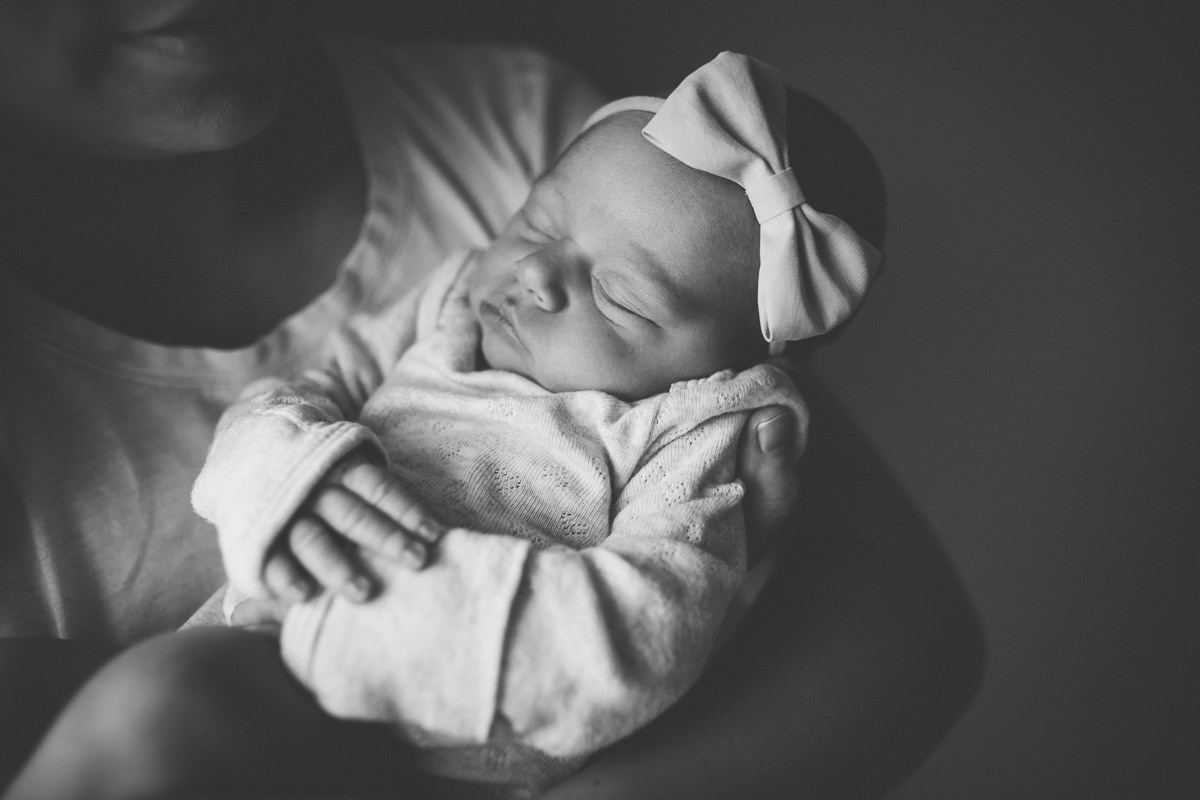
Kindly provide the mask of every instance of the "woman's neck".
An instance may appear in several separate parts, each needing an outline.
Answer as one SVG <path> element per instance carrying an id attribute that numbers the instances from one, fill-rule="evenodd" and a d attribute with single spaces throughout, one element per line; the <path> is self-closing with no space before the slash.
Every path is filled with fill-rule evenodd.
<path id="1" fill-rule="evenodd" d="M 287 96 L 271 127 L 250 141 L 231 150 L 144 162 L 97 159 L 46 151 L 34 145 L 0 140 L 0 232 L 0 268 L 51 301 L 122 332 L 164 343 L 232 347 L 249 344 L 327 288 L 359 231 L 367 189 L 354 133 L 336 76 L 322 54 L 310 47 L 296 58 Z"/>

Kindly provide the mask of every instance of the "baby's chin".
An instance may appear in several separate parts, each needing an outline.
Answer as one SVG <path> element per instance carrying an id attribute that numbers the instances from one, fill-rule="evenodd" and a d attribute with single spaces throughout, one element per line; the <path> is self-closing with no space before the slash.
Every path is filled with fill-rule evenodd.
<path id="1" fill-rule="evenodd" d="M 493 332 L 489 332 L 486 326 L 481 326 L 481 332 L 479 344 L 476 351 L 476 367 L 478 371 L 489 370 L 498 370 L 516 373 L 536 381 L 535 379 L 506 342 L 498 341 L 501 337 Z"/>

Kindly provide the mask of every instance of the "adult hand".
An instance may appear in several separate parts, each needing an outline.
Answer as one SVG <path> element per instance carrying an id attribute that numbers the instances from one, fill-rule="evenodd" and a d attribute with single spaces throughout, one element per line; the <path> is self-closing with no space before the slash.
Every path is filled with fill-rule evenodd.
<path id="1" fill-rule="evenodd" d="M 264 581 L 274 596 L 291 601 L 304 601 L 320 587 L 337 592 L 353 602 L 362 602 L 372 597 L 374 583 L 357 553 L 361 549 L 407 565 L 416 570 L 423 568 L 445 527 L 385 468 L 358 452 L 349 455 L 325 476 L 275 544 L 264 566 Z"/>
<path id="2" fill-rule="evenodd" d="M 775 548 L 799 507 L 800 493 L 797 463 L 800 454 L 795 445 L 795 428 L 797 421 L 790 410 L 781 406 L 772 406 L 754 411 L 745 424 L 739 445 L 738 474 L 745 486 L 744 509 L 747 528 L 748 561 L 752 566 L 765 553 Z"/>

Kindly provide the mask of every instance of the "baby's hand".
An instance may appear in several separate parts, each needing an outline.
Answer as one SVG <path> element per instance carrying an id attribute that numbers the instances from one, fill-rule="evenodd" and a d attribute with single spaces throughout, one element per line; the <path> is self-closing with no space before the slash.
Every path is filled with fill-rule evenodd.
<path id="1" fill-rule="evenodd" d="M 386 468 L 356 452 L 347 456 L 320 482 L 273 547 L 264 567 L 263 580 L 275 596 L 291 601 L 304 601 L 321 587 L 337 592 L 353 602 L 363 602 L 371 597 L 375 585 L 355 551 L 357 547 L 405 564 L 414 569 L 421 569 L 445 529 Z"/>
<path id="2" fill-rule="evenodd" d="M 252 598 L 240 601 L 234 608 L 230 617 L 230 624 L 234 627 L 278 637 L 290 603 L 275 598 Z"/>

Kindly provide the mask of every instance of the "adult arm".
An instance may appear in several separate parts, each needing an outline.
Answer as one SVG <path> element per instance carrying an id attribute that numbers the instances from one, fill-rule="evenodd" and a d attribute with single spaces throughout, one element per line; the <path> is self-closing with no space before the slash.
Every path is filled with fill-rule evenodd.
<path id="1" fill-rule="evenodd" d="M 0 793 L 34 749 L 36 744 L 74 693 L 111 654 L 112 648 L 101 645 L 48 638 L 14 637 L 0 639 Z"/>
<path id="2" fill-rule="evenodd" d="M 802 506 L 771 583 L 735 634 L 692 691 L 661 718 L 609 750 L 587 768 L 545 794 L 545 800 L 721 799 L 730 797 L 881 798 L 926 758 L 971 700 L 981 676 L 984 648 L 979 622 L 953 568 L 919 510 L 835 400 L 813 380 L 804 381 L 813 421 L 811 440 L 801 466 Z"/>

